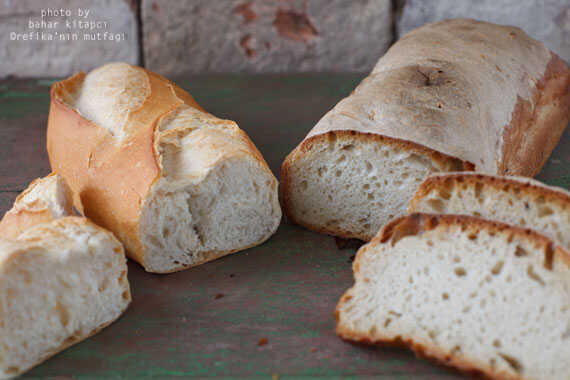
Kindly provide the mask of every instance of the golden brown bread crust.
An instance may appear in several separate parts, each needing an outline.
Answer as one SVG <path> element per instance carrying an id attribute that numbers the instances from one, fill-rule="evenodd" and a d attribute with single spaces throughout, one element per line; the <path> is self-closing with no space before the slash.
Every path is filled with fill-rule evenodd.
<path id="1" fill-rule="evenodd" d="M 410 202 L 410 211 L 415 210 L 417 202 L 436 188 L 447 187 L 457 183 L 462 183 L 474 185 L 482 183 L 495 189 L 510 192 L 516 192 L 517 195 L 521 193 L 532 199 L 536 199 L 540 197 L 546 198 L 550 201 L 558 203 L 562 209 L 570 209 L 570 193 L 561 188 L 556 188 L 540 184 L 538 181 L 531 180 L 514 177 L 502 177 L 477 173 L 444 173 L 430 176 L 421 184 Z"/>
<path id="2" fill-rule="evenodd" d="M 451 367 L 450 370 L 454 369 L 469 376 L 470 378 L 483 379 L 506 380 L 524 380 L 519 376 L 511 376 L 507 373 L 503 372 L 497 372 L 488 367 L 485 372 L 481 368 L 474 365 L 474 360 L 464 357 L 460 358 L 456 356 L 452 356 L 427 342 L 399 337 L 394 338 L 382 337 L 378 333 L 376 338 L 370 338 L 369 336 L 344 328 L 343 326 L 337 325 L 336 333 L 343 339 L 367 345 L 374 345 L 380 347 L 389 347 L 406 348 L 412 350 L 417 357 L 426 359 L 436 364 Z M 343 296 L 351 296 L 346 294 Z"/>
<path id="3" fill-rule="evenodd" d="M 130 257 L 145 266 L 145 249 L 140 239 L 140 224 L 141 210 L 152 186 L 165 175 L 163 171 L 157 131 L 159 125 L 184 104 L 205 112 L 188 93 L 161 76 L 138 67 L 131 68 L 143 72 L 149 81 L 150 91 L 140 106 L 129 114 L 124 129 L 129 131 L 128 139 L 118 139 L 112 132 L 83 116 L 74 106 L 74 96 L 86 78 L 86 73 L 80 73 L 53 85 L 51 91 L 51 103 L 47 136 L 47 147 L 52 169 L 66 178 L 76 197 L 74 204 L 83 204 L 83 212 L 96 223 L 114 232 L 124 244 Z M 233 133 L 245 146 L 243 154 L 252 155 L 267 172 L 271 172 L 261 154 L 244 131 L 236 127 Z M 240 248 L 222 252 L 214 251 L 204 253 L 204 262 L 212 260 L 225 254 L 244 249 Z M 172 272 L 189 267 L 181 265 L 166 272 Z M 162 131 L 163 136 L 177 131 Z"/>
<path id="4" fill-rule="evenodd" d="M 457 215 L 441 215 L 417 213 L 397 218 L 386 224 L 371 242 L 360 249 L 353 264 L 353 274 L 359 273 L 360 259 L 369 247 L 378 244 L 394 244 L 399 240 L 408 235 L 420 235 L 425 232 L 438 228 L 458 228 L 475 233 L 484 230 L 491 234 L 505 234 L 509 240 L 515 238 L 525 240 L 535 245 L 536 249 L 544 251 L 544 264 L 545 269 L 551 269 L 555 261 L 570 268 L 570 252 L 554 244 L 551 240 L 535 231 L 471 216 Z M 522 376 L 513 376 L 504 372 L 498 372 L 486 363 L 477 363 L 475 359 L 457 357 L 445 352 L 427 341 L 416 340 L 398 336 L 394 338 L 386 336 L 377 330 L 372 334 L 353 330 L 339 323 L 341 305 L 353 297 L 351 288 L 343 294 L 335 310 L 335 315 L 337 322 L 336 332 L 342 339 L 368 344 L 381 345 L 390 345 L 409 348 L 418 356 L 424 357 L 442 364 L 454 367 L 461 371 L 474 375 L 482 375 L 489 378 L 497 379 L 522 380 Z"/>
<path id="5" fill-rule="evenodd" d="M 293 215 L 290 211 L 291 203 L 289 200 L 289 192 L 292 190 L 289 188 L 290 178 L 290 167 L 296 160 L 300 156 L 309 152 L 318 142 L 346 138 L 356 141 L 374 141 L 386 145 L 390 145 L 398 149 L 413 152 L 428 158 L 433 162 L 435 167 L 445 168 L 448 170 L 463 170 L 467 171 L 474 170 L 473 164 L 442 153 L 413 142 L 371 133 L 366 133 L 349 130 L 337 130 L 309 137 L 304 140 L 287 156 L 282 165 L 281 172 L 281 198 L 283 211 L 289 221 L 293 223 L 301 225 L 316 232 L 327 234 L 344 238 L 353 238 L 365 241 L 369 240 L 374 236 L 368 236 L 356 235 L 350 231 L 346 231 L 335 228 L 318 226 L 305 223 L 295 219 Z"/>
<path id="6" fill-rule="evenodd" d="M 159 175 L 159 168 L 153 144 L 155 126 L 159 119 L 170 111 L 183 104 L 201 109 L 191 96 L 161 76 L 145 70 L 150 82 L 151 92 L 141 107 L 131 114 L 129 123 L 138 124 L 134 135 L 127 145 L 116 144 L 110 132 L 85 118 L 64 100 L 78 86 L 82 83 L 86 75 L 82 72 L 53 85 L 51 91 L 51 103 L 48 123 L 47 140 L 47 148 L 52 169 L 66 178 L 76 197 L 75 203 L 83 203 L 84 213 L 96 223 L 116 233 L 128 250 L 130 257 L 140 262 L 144 259 L 142 246 L 138 237 L 138 220 L 141 206 L 152 184 Z M 136 167 L 136 176 L 132 171 Z"/>
<path id="7" fill-rule="evenodd" d="M 38 178 L 31 182 L 27 188 L 17 196 L 13 206 L 3 217 L 0 221 L 0 238 L 14 239 L 24 230 L 38 224 L 50 222 L 56 219 L 49 208 L 47 199 L 36 198 L 31 204 L 23 199 L 37 186 L 41 186 L 47 181 L 53 180 L 58 181 L 57 186 L 63 186 L 64 197 L 71 198 L 72 193 L 67 184 L 61 177 L 55 178 L 56 174 L 52 173 L 44 178 Z M 72 215 L 73 211 L 71 205 L 71 201 L 69 204 L 61 205 L 63 207 L 67 207 L 64 211 L 65 215 Z"/>
<path id="8" fill-rule="evenodd" d="M 499 162 L 499 173 L 507 175 L 519 175 L 532 177 L 538 174 L 559 141 L 570 119 L 570 71 L 567 65 L 556 54 L 552 53 L 552 57 L 542 78 L 537 81 L 532 96 L 532 100 L 525 100 L 519 97 L 513 112 L 511 123 L 504 129 L 503 138 L 502 161 Z"/>

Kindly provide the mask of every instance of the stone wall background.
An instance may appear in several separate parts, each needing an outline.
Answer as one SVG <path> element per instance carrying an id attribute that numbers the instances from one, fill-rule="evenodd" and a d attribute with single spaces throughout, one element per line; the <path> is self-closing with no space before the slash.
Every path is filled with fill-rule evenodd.
<path id="1" fill-rule="evenodd" d="M 570 61 L 570 2 L 566 0 L 177 0 L 2 0 L 0 6 L 0 76 L 39 77 L 66 76 L 81 70 L 87 71 L 106 62 L 121 61 L 142 65 L 167 76 L 177 76 L 189 73 L 220 72 L 340 72 L 344 71 L 367 72 L 394 41 L 408 31 L 425 23 L 449 18 L 466 17 L 519 26 L 529 34 L 543 42 L 566 61 Z M 124 41 L 99 40 L 95 41 L 34 41 L 12 40 L 12 33 L 24 34 L 43 32 L 64 34 L 70 32 L 66 22 L 82 19 L 76 13 L 79 8 L 91 10 L 86 22 L 108 22 L 107 28 L 94 30 L 125 37 Z M 57 10 L 62 8 L 72 10 L 72 16 L 46 16 L 43 21 L 60 22 L 55 29 L 37 29 L 30 26 L 29 21 L 41 21 L 41 10 Z M 80 33 L 91 32 L 75 28 L 70 31 Z"/>
<path id="2" fill-rule="evenodd" d="M 87 71 L 105 62 L 122 61 L 138 64 L 140 55 L 138 32 L 137 5 L 136 1 L 115 0 L 3 0 L 0 3 L 0 77 L 13 76 L 28 77 L 65 76 L 81 70 Z M 86 21 L 96 22 L 101 21 L 110 23 L 108 27 L 97 31 L 115 34 L 125 34 L 125 42 L 105 41 L 78 41 L 44 40 L 39 39 L 29 40 L 11 40 L 11 33 L 23 35 L 38 32 L 58 38 L 62 34 L 75 32 L 82 37 L 86 33 L 90 34 L 96 30 L 81 29 L 77 26 L 71 29 L 67 29 L 66 22 L 78 21 L 82 18 Z M 61 10 L 61 8 L 73 10 L 72 17 L 52 16 L 44 17 L 45 22 L 58 23 L 56 28 L 30 28 L 28 23 L 42 21 L 41 9 L 54 9 Z M 79 8 L 91 10 L 87 18 L 76 16 Z"/>

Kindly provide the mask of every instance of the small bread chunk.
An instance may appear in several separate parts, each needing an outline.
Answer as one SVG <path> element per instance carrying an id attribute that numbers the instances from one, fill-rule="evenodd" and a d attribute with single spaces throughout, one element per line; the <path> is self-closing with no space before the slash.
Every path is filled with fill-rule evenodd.
<path id="1" fill-rule="evenodd" d="M 0 237 L 7 238 L 16 238 L 20 232 L 36 224 L 51 221 L 64 216 L 69 216 L 73 215 L 73 203 L 71 191 L 62 177 L 54 173 L 48 176 L 34 180 L 17 198 L 13 206 L 4 216 L 0 222 Z"/>
<path id="2" fill-rule="evenodd" d="M 547 186 L 535 180 L 519 177 L 502 177 L 468 172 L 431 175 L 422 183 L 410 203 L 409 211 L 444 214 L 461 214 L 477 216 L 518 226 L 531 228 L 543 234 L 566 248 L 570 250 L 570 193 L 562 188 Z"/>
<path id="3" fill-rule="evenodd" d="M 111 233 L 81 217 L 72 216 L 72 196 L 62 178 L 56 174 L 35 181 L 18 197 L 13 207 L 5 216 L 0 225 L 0 378 L 12 378 L 24 372 L 67 347 L 84 339 L 108 325 L 122 314 L 130 302 L 131 298 L 127 275 L 127 267 L 123 247 Z"/>
<path id="4" fill-rule="evenodd" d="M 361 248 L 353 265 L 355 284 L 341 298 L 336 311 L 338 323 L 336 332 L 344 339 L 375 344 L 389 343 L 408 346 L 418 354 L 431 358 L 464 371 L 482 373 L 490 378 L 505 379 L 568 379 L 570 369 L 570 253 L 534 231 L 469 216 L 414 214 L 392 221 L 368 244 Z"/>

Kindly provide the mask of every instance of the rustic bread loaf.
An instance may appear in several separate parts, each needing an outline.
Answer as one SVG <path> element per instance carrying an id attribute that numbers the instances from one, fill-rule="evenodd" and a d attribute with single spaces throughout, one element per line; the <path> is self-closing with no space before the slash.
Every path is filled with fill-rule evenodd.
<path id="1" fill-rule="evenodd" d="M 126 260 L 122 246 L 112 234 L 90 222 L 86 218 L 71 216 L 69 193 L 65 184 L 56 174 L 35 181 L 18 198 L 12 210 L 7 213 L 0 225 L 0 287 L 0 378 L 13 378 L 66 348 L 94 334 L 117 319 L 127 307 L 131 299 L 128 281 Z"/>
<path id="2" fill-rule="evenodd" d="M 282 192 L 284 211 L 290 220 L 314 230 L 343 237 L 369 240 L 391 217 L 404 213 L 415 190 L 427 175 L 434 172 L 476 170 L 494 174 L 506 174 L 530 176 L 537 174 L 562 135 L 570 117 L 570 72 L 567 65 L 541 43 L 530 38 L 521 29 L 464 19 L 428 24 L 405 35 L 379 61 L 369 76 L 346 98 L 325 115 L 284 161 L 282 169 Z"/>
<path id="3" fill-rule="evenodd" d="M 342 296 L 337 308 L 337 333 L 345 339 L 369 343 L 389 343 L 407 345 L 417 353 L 465 371 L 480 372 L 493 379 L 568 379 L 570 369 L 570 253 L 536 232 L 469 216 L 414 214 L 391 222 L 368 244 L 361 248 L 353 265 L 356 284 Z"/>
<path id="4" fill-rule="evenodd" d="M 281 217 L 277 191 L 277 181 L 259 152 L 244 132 L 232 121 L 219 119 L 204 111 L 189 94 L 164 78 L 141 68 L 121 63 L 104 65 L 87 75 L 81 73 L 53 85 L 48 131 L 48 150 L 53 170 L 64 176 L 83 205 L 85 214 L 98 224 L 114 232 L 125 245 L 129 256 L 143 265 L 147 271 L 163 273 L 175 271 L 206 262 L 227 254 L 260 244 L 276 231 Z"/>
<path id="5" fill-rule="evenodd" d="M 570 250 L 570 193 L 562 188 L 547 186 L 535 180 L 513 176 L 505 177 L 466 172 L 461 173 L 435 174 L 426 179 L 420 186 L 410 203 L 409 212 L 420 212 L 442 214 L 463 214 L 476 216 L 499 221 L 517 226 L 531 228 L 548 237 L 560 245 Z"/>

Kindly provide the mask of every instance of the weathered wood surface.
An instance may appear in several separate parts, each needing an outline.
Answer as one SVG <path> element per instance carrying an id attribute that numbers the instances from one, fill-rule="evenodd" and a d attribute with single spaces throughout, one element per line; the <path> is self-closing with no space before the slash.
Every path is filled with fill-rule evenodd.
<path id="1" fill-rule="evenodd" d="M 63 352 L 27 374 L 27 378 L 57 377 L 62 378 L 162 378 L 190 376 L 240 377 L 245 378 L 278 376 L 323 377 L 372 377 L 388 379 L 461 379 L 457 373 L 414 358 L 413 354 L 401 349 L 366 347 L 343 342 L 334 333 L 334 308 L 339 297 L 352 283 L 351 260 L 355 247 L 339 250 L 332 238 L 283 223 L 276 235 L 263 245 L 184 272 L 168 275 L 148 275 L 137 264 L 129 263 L 129 274 L 134 300 L 127 312 L 119 321 L 95 336 Z M 351 91 L 363 75 L 319 75 L 282 76 L 208 76 L 183 78 L 177 82 L 192 93 L 207 110 L 218 116 L 234 119 L 251 136 L 276 174 L 284 157 L 304 136 L 317 120 L 339 100 Z M 0 81 L 0 210 L 2 214 L 9 208 L 14 198 L 32 179 L 50 172 L 44 144 L 49 102 L 49 81 Z M 539 178 L 547 183 L 570 188 L 570 135 L 568 131 Z M 264 346 L 258 344 L 263 337 L 268 341 Z"/>

